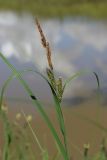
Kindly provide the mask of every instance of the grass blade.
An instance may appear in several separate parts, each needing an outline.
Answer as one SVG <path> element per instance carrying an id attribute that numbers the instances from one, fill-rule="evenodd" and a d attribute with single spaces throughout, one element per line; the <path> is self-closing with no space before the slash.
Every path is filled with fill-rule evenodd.
<path id="1" fill-rule="evenodd" d="M 85 70 L 81 70 L 83 71 L 80 71 L 76 73 L 70 77 L 66 80 L 63 88 L 64 91 L 66 87 L 70 82 L 73 82 L 71 81 L 83 75 L 92 74 L 95 76 L 97 83 L 97 88 L 100 89 L 100 83 L 99 78 L 97 74 L 97 73 Z"/>

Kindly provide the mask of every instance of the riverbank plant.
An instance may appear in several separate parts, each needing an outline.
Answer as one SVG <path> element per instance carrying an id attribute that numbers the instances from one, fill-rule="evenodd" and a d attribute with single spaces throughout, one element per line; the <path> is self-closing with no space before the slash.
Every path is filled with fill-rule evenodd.
<path id="1" fill-rule="evenodd" d="M 46 75 L 44 75 L 37 71 L 33 69 L 28 69 L 20 71 L 16 69 L 2 53 L 0 53 L 0 57 L 12 72 L 12 73 L 4 83 L 4 84 L 1 89 L 0 104 L 0 114 L 2 121 L 4 125 L 5 141 L 3 152 L 3 160 L 8 160 L 12 159 L 12 155 L 10 153 L 10 149 L 14 139 L 15 142 L 16 140 L 17 146 L 15 152 L 17 156 L 15 159 L 24 160 L 32 160 L 36 158 L 34 156 L 31 152 L 31 158 L 27 157 L 30 156 L 26 154 L 30 148 L 29 142 L 25 143 L 27 140 L 27 132 L 25 132 L 23 128 L 21 128 L 20 124 L 16 122 L 15 124 L 14 122 L 14 128 L 18 128 L 18 132 L 14 133 L 13 125 L 9 123 L 6 113 L 2 108 L 3 104 L 3 98 L 7 87 L 11 81 L 15 78 L 17 78 L 27 94 L 28 94 L 28 98 L 30 98 L 34 106 L 37 110 L 48 127 L 52 135 L 57 149 L 57 153 L 56 154 L 53 158 L 53 160 L 63 159 L 64 160 L 72 160 L 72 150 L 70 155 L 70 149 L 68 146 L 68 142 L 66 130 L 66 126 L 63 113 L 62 110 L 62 100 L 64 91 L 67 85 L 75 79 L 81 76 L 91 73 L 91 72 L 84 70 L 78 72 L 73 75 L 64 82 L 62 78 L 60 77 L 56 77 L 55 73 L 54 72 L 54 67 L 51 56 L 51 50 L 50 45 L 45 36 L 38 20 L 36 18 L 36 25 L 40 34 L 41 40 L 42 45 L 46 51 L 46 55 L 48 63 L 48 68 L 46 68 Z M 45 108 L 43 104 L 41 102 L 33 92 L 26 81 L 26 80 L 23 79 L 23 75 L 28 73 L 30 72 L 35 75 L 37 74 L 43 79 L 46 81 L 49 86 L 51 90 L 54 102 L 54 106 L 61 136 L 60 137 L 54 125 L 54 122 L 50 119 L 47 113 L 44 108 Z M 26 119 L 26 115 L 22 109 L 21 114 L 16 114 L 16 119 L 19 120 L 22 114 L 25 119 L 26 125 L 30 130 L 34 138 L 34 140 L 37 144 L 40 150 L 41 154 L 41 159 L 46 160 L 50 160 L 50 159 L 47 148 L 44 148 L 41 144 L 39 140 L 30 123 L 31 117 L 27 118 Z M 103 141 L 101 149 L 99 153 L 94 157 L 90 157 L 88 153 L 89 148 L 89 144 L 84 145 L 84 149 L 82 154 L 83 158 L 83 160 L 106 160 L 107 158 L 106 149 L 104 141 Z M 100 124 L 96 121 L 91 120 L 84 116 L 79 115 L 75 115 L 81 118 L 104 131 L 105 132 L 107 132 L 107 129 L 105 128 Z M 92 72 L 92 74 L 95 78 L 97 83 L 98 93 L 98 100 L 99 98 L 99 89 L 100 85 L 98 75 L 94 72 Z M 15 156 L 13 152 L 13 157 Z"/>

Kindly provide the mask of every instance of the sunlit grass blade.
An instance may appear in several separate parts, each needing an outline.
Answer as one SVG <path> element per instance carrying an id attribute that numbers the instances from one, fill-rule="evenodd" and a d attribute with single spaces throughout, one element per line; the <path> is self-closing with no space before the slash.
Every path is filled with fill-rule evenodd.
<path id="1" fill-rule="evenodd" d="M 68 159 L 65 148 L 64 147 L 59 138 L 55 129 L 52 124 L 52 123 L 48 117 L 48 116 L 44 110 L 42 105 L 35 95 L 34 94 L 24 79 L 23 81 L 23 78 L 22 78 L 20 73 L 12 66 L 14 65 L 11 65 L 7 59 L 0 53 L 0 56 L 2 59 L 7 65 L 11 70 L 16 77 L 17 75 L 17 77 L 22 85 L 23 85 L 24 88 L 30 97 L 37 108 L 42 117 L 45 121 L 48 126 L 49 127 L 52 134 L 60 149 L 62 155 L 65 160 L 69 160 Z"/>

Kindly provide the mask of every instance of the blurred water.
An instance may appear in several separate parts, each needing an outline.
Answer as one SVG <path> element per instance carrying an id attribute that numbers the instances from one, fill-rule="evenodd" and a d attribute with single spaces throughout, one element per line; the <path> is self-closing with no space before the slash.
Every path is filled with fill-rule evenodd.
<path id="1" fill-rule="evenodd" d="M 69 76 L 82 69 L 87 69 L 91 71 L 95 71 L 99 76 L 102 86 L 104 93 L 106 93 L 107 71 L 107 36 L 107 21 L 99 21 L 83 18 L 85 17 L 69 17 L 62 20 L 58 19 L 40 19 L 41 24 L 45 34 L 50 44 L 52 51 L 52 57 L 56 74 L 63 77 L 64 79 L 69 77 Z M 10 12 L 0 12 L 0 50 L 9 60 L 15 67 L 21 70 L 27 68 L 32 68 L 40 71 L 44 73 L 47 66 L 47 63 L 45 51 L 42 47 L 40 40 L 40 36 L 34 22 L 34 17 L 29 14 L 18 15 L 14 13 Z M 64 95 L 65 99 L 69 102 L 73 99 L 70 97 L 74 97 L 72 102 L 75 103 L 84 101 L 86 99 L 87 101 L 87 93 L 93 92 L 97 85 L 96 86 L 95 78 L 91 75 L 87 75 L 89 76 L 80 77 L 79 80 L 74 81 L 72 87 L 68 87 Z M 50 102 L 50 91 L 45 82 L 38 76 L 34 77 L 33 75 L 29 74 L 25 76 L 25 77 L 29 84 L 38 96 L 47 101 Z M 17 81 L 13 81 L 10 86 L 7 92 L 7 96 L 14 99 L 19 99 L 23 101 L 27 96 L 26 94 Z M 11 73 L 4 63 L 0 59 L 0 88 L 4 81 Z M 81 99 L 81 96 L 85 96 L 85 99 Z M 75 100 L 75 94 L 78 97 Z"/>

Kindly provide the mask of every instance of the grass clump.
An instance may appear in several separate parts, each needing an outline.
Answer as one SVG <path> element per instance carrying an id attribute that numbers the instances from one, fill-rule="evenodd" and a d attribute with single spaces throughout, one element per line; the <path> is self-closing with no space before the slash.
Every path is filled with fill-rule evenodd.
<path id="1" fill-rule="evenodd" d="M 27 131 L 25 134 L 25 131 L 20 126 L 18 123 L 15 123 L 15 127 L 19 128 L 19 132 L 21 136 L 17 135 L 17 137 L 14 133 L 10 132 L 11 127 L 9 124 L 7 117 L 2 110 L 4 92 L 11 81 L 15 78 L 17 78 L 28 94 L 34 105 L 34 107 L 36 107 L 42 118 L 45 122 L 50 130 L 56 145 L 57 151 L 56 155 L 53 158 L 53 160 L 57 160 L 62 158 L 61 157 L 65 160 L 71 160 L 72 155 L 70 155 L 70 149 L 68 146 L 68 142 L 67 138 L 66 127 L 64 118 L 61 106 L 62 104 L 62 100 L 64 91 L 68 83 L 72 81 L 74 79 L 82 75 L 88 74 L 91 72 L 87 71 L 81 71 L 73 75 L 64 82 L 63 81 L 61 77 L 56 78 L 54 71 L 54 68 L 51 57 L 51 51 L 49 43 L 46 38 L 44 34 L 40 24 L 38 20 L 36 18 L 36 24 L 41 38 L 41 42 L 46 51 L 46 54 L 48 63 L 48 67 L 46 70 L 46 75 L 48 76 L 45 76 L 40 73 L 39 72 L 32 69 L 27 69 L 22 71 L 18 71 L 3 55 L 4 54 L 0 53 L 0 56 L 4 62 L 12 72 L 12 76 L 11 74 L 8 79 L 5 81 L 3 86 L 1 90 L 0 103 L 0 112 L 5 128 L 5 142 L 3 156 L 3 160 L 10 160 L 9 148 L 12 141 L 15 137 L 19 140 L 22 136 L 21 143 L 21 148 L 19 142 L 17 146 L 15 153 L 17 152 L 18 158 L 14 158 L 16 159 L 23 160 L 29 160 L 29 155 L 26 155 L 26 148 L 29 148 L 29 143 L 25 144 L 23 141 L 23 139 L 26 143 L 27 139 Z M 52 92 L 55 107 L 57 120 L 59 127 L 61 136 L 60 137 L 54 125 L 52 120 L 50 119 L 41 102 L 33 92 L 27 83 L 22 77 L 24 73 L 27 73 L 30 72 L 38 74 L 47 82 Z M 42 160 L 48 160 L 50 159 L 49 154 L 47 149 L 42 146 L 39 140 L 30 123 L 31 117 L 26 117 L 26 115 L 23 110 L 22 113 L 25 119 L 26 123 L 30 130 L 33 136 L 36 143 L 37 143 L 40 150 L 42 156 Z M 100 151 L 97 156 L 93 157 L 93 158 L 89 156 L 88 151 L 90 146 L 86 145 L 84 146 L 83 159 L 84 160 L 107 160 L 106 149 L 104 144 L 104 142 Z M 94 122 L 84 117 L 81 117 L 84 119 L 93 124 L 97 127 L 101 129 L 102 126 L 96 122 Z M 93 74 L 95 77 L 97 82 L 98 90 L 99 90 L 100 85 L 98 76 L 94 71 Z M 19 120 L 21 116 L 19 113 L 17 116 L 16 114 L 16 119 Z M 34 158 L 36 157 L 32 156 L 31 160 L 36 159 Z"/>

